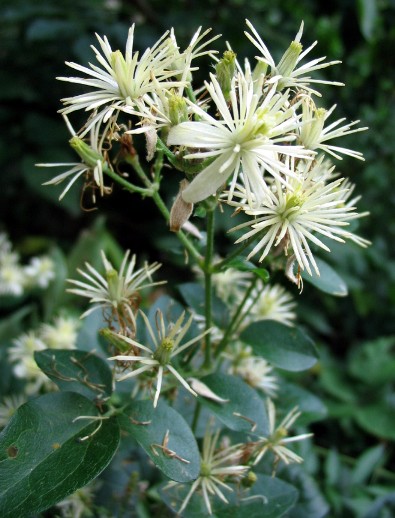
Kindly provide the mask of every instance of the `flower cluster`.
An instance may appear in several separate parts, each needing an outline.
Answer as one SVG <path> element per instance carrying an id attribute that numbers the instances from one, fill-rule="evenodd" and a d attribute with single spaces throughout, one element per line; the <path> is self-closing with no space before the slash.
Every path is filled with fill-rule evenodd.
<path id="1" fill-rule="evenodd" d="M 234 227 L 235 231 L 246 231 L 235 241 L 253 245 L 248 257 L 257 256 L 261 262 L 271 253 L 284 253 L 292 264 L 297 263 L 298 275 L 288 266 L 289 277 L 299 283 L 299 270 L 305 270 L 311 275 L 319 272 L 311 244 L 329 252 L 328 239 L 340 242 L 351 240 L 364 247 L 369 243 L 347 230 L 351 220 L 362 216 L 348 200 L 352 186 L 349 182 L 335 176 L 327 158 L 341 159 L 343 154 L 363 160 L 362 153 L 333 144 L 332 140 L 367 129 L 355 126 L 359 121 L 346 123 L 344 117 L 327 123 L 336 106 L 326 109 L 316 106 L 314 96 L 321 95 L 311 84 L 342 84 L 311 77 L 313 72 L 340 62 L 318 58 L 302 63 L 317 42 L 304 50 L 302 44 L 303 24 L 277 64 L 254 26 L 247 20 L 246 36 L 259 52 L 254 66 L 246 59 L 242 67 L 231 50 L 226 51 L 221 61 L 209 46 L 217 37 L 207 38 L 208 31 L 197 31 L 184 51 L 180 49 L 173 30 L 165 34 L 141 55 L 134 48 L 134 24 L 130 29 L 124 53 L 112 49 L 106 37 L 97 36 L 100 48 L 93 47 L 98 64 L 91 64 L 87 67 L 74 63 L 66 63 L 86 77 L 62 77 L 58 79 L 88 87 L 90 92 L 63 99 L 62 111 L 73 137 L 69 142 L 83 160 L 48 182 L 56 184 L 67 178 L 69 182 L 61 197 L 80 176 L 85 175 L 86 184 L 100 189 L 102 195 L 112 191 L 104 182 L 104 174 L 114 175 L 108 155 L 115 142 L 127 147 L 132 156 L 134 152 L 132 137 L 144 132 L 147 144 L 147 158 L 151 159 L 159 147 L 175 168 L 185 171 L 189 183 L 183 186 L 180 197 L 189 207 L 214 195 L 247 216 L 248 220 Z M 206 54 L 216 61 L 215 71 L 200 89 L 192 84 L 196 58 Z M 66 116 L 77 110 L 86 110 L 91 115 L 85 127 L 76 134 Z M 46 166 L 63 166 L 68 164 L 40 164 Z M 83 140 L 89 132 L 89 145 Z M 120 122 L 121 114 L 126 123 Z"/>
<path id="2" fill-rule="evenodd" d="M 0 233 L 0 295 L 21 296 L 26 290 L 30 290 L 36 287 L 41 288 L 46 288 L 55 276 L 54 268 L 54 264 L 51 258 L 45 255 L 32 257 L 27 265 L 21 264 L 19 254 L 12 249 L 12 245 L 8 237 L 5 233 Z"/>

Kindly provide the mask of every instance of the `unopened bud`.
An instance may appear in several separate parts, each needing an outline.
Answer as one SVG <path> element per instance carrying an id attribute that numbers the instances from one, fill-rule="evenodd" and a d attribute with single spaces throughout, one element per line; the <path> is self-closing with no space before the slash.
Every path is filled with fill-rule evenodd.
<path id="1" fill-rule="evenodd" d="M 230 93 L 232 80 L 234 76 L 236 65 L 236 55 L 232 50 L 228 50 L 224 52 L 222 59 L 216 64 L 216 76 L 221 88 L 223 94 L 226 100 L 229 100 L 229 95 Z"/>
<path id="2" fill-rule="evenodd" d="M 182 197 L 182 193 L 189 184 L 189 182 L 185 179 L 180 182 L 180 187 L 179 192 L 174 202 L 170 212 L 170 219 L 169 223 L 171 232 L 178 232 L 181 228 L 189 219 L 193 211 L 193 203 L 186 202 Z"/>
<path id="3" fill-rule="evenodd" d="M 126 353 L 130 351 L 131 347 L 126 341 L 122 339 L 122 337 L 113 331 L 112 331 L 108 328 L 103 328 L 99 330 L 99 334 L 102 336 L 121 353 Z"/>
<path id="4" fill-rule="evenodd" d="M 185 99 L 181 96 L 176 94 L 172 94 L 169 98 L 169 117 L 172 125 L 177 125 L 182 122 L 188 121 L 188 114 L 187 105 Z"/>
<path id="5" fill-rule="evenodd" d="M 301 53 L 303 48 L 301 43 L 297 41 L 292 41 L 290 45 L 283 55 L 276 69 L 277 73 L 285 78 L 289 78 L 294 70 L 297 64 L 299 56 Z M 287 85 L 282 85 L 283 81 L 280 81 L 278 88 L 280 90 Z"/>
<path id="6" fill-rule="evenodd" d="M 81 139 L 79 137 L 75 136 L 69 140 L 70 145 L 76 152 L 78 154 L 85 164 L 92 168 L 96 167 L 98 161 L 103 162 L 103 156 L 99 153 L 95 151 Z"/>

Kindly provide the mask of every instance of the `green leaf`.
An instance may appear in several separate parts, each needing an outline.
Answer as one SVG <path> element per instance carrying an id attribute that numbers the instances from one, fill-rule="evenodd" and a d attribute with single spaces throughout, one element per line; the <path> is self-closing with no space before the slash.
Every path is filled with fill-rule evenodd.
<path id="1" fill-rule="evenodd" d="M 178 286 L 180 292 L 185 301 L 194 311 L 200 315 L 204 315 L 205 299 L 205 292 L 203 286 L 197 283 L 185 283 Z M 229 324 L 229 311 L 223 301 L 214 294 L 212 300 L 212 314 L 213 322 L 221 329 L 226 329 Z"/>
<path id="2" fill-rule="evenodd" d="M 375 469 L 383 464 L 384 460 L 384 448 L 383 444 L 379 444 L 366 450 L 358 459 L 356 463 L 352 472 L 352 484 L 355 485 L 366 483 L 368 479 L 372 474 Z"/>
<path id="3" fill-rule="evenodd" d="M 348 295 L 348 289 L 345 282 L 330 265 L 321 259 L 316 258 L 316 262 L 320 272 L 319 277 L 313 270 L 313 275 L 311 276 L 306 272 L 302 272 L 302 278 L 306 281 L 313 285 L 319 290 L 334 296 L 344 297 Z"/>
<path id="4" fill-rule="evenodd" d="M 119 419 L 121 426 L 135 438 L 154 463 L 167 477 L 178 482 L 188 482 L 197 478 L 200 471 L 200 455 L 195 438 L 187 423 L 181 415 L 162 401 L 154 409 L 151 401 L 136 401 L 125 409 Z M 166 433 L 168 440 L 166 445 Z"/>
<path id="5" fill-rule="evenodd" d="M 240 334 L 240 340 L 251 346 L 255 355 L 260 356 L 264 358 L 275 366 L 290 371 L 300 371 L 308 369 L 316 363 L 318 354 L 313 341 L 299 329 L 295 327 L 289 327 L 275 321 L 263 320 L 252 323 Z"/>
<path id="6" fill-rule="evenodd" d="M 395 359 L 394 355 L 395 349 L 395 336 L 381 338 L 358 345 L 351 353 L 350 358 L 349 368 L 352 375 L 366 384 L 370 386 L 383 386 L 395 380 Z"/>
<path id="7" fill-rule="evenodd" d="M 59 248 L 55 248 L 51 250 L 50 256 L 54 264 L 54 270 L 56 274 L 55 278 L 48 286 L 43 295 L 42 300 L 44 311 L 43 321 L 48 321 L 52 318 L 54 314 L 58 309 L 64 297 L 66 280 L 68 272 L 65 257 Z"/>
<path id="8" fill-rule="evenodd" d="M 395 408 L 386 403 L 378 402 L 377 403 L 355 409 L 355 418 L 360 426 L 366 431 L 380 439 L 386 439 L 395 440 Z"/>
<path id="9" fill-rule="evenodd" d="M 110 396 L 112 392 L 112 374 L 109 366 L 99 357 L 89 352 L 74 350 L 61 350 L 47 349 L 42 351 L 37 351 L 33 354 L 37 364 L 40 368 L 61 390 L 78 392 L 90 399 L 102 399 Z"/>
<path id="10" fill-rule="evenodd" d="M 42 396 L 21 406 L 0 436 L 0 514 L 2 518 L 29 517 L 53 505 L 92 480 L 108 465 L 118 446 L 120 436 L 118 422 L 113 419 L 103 420 L 98 430 L 98 422 L 84 419 L 73 421 L 80 416 L 97 416 L 98 412 L 94 404 L 79 394 L 68 392 L 61 392 Z"/>
<path id="11" fill-rule="evenodd" d="M 203 397 L 199 397 L 199 401 L 208 408 L 229 428 L 236 431 L 245 431 L 257 433 L 264 435 L 268 435 L 268 419 L 266 409 L 262 400 L 259 396 L 256 391 L 239 378 L 234 376 L 218 373 L 214 373 L 199 380 L 205 384 L 218 396 L 228 401 L 224 403 L 218 403 L 208 398 Z"/>
<path id="12" fill-rule="evenodd" d="M 306 426 L 306 425 L 326 417 L 328 412 L 324 404 L 320 399 L 310 392 L 302 388 L 295 384 L 289 382 L 281 381 L 278 397 L 281 402 L 282 406 L 290 409 L 297 406 L 302 413 L 297 422 L 299 426 Z"/>
<path id="13" fill-rule="evenodd" d="M 253 263 L 247 260 L 240 255 L 229 262 L 224 269 L 225 270 L 229 268 L 233 268 L 239 271 L 245 272 L 249 272 L 253 273 L 262 279 L 264 283 L 268 282 L 270 278 L 270 274 L 267 270 L 263 268 L 259 268 Z"/>
<path id="14" fill-rule="evenodd" d="M 228 480 L 227 484 L 234 490 L 231 492 L 221 488 L 228 501 L 227 505 L 217 497 L 209 495 L 213 518 L 263 518 L 279 518 L 292 508 L 297 499 L 298 493 L 294 487 L 280 479 L 257 473 L 257 480 L 250 489 L 237 488 Z M 162 485 L 159 491 L 164 502 L 175 514 L 179 510 L 190 489 L 189 485 L 178 485 L 174 487 L 169 487 Z M 201 518 L 208 515 L 201 492 L 197 490 L 192 496 L 183 514 L 183 518 Z"/>
<path id="15" fill-rule="evenodd" d="M 297 465 L 291 465 L 279 475 L 284 478 L 298 490 L 299 494 L 298 500 L 287 516 L 287 518 L 322 518 L 327 515 L 329 508 L 328 504 L 321 493 L 318 485 L 314 478 L 307 473 L 306 473 L 304 469 Z"/>
<path id="16" fill-rule="evenodd" d="M 365 38 L 369 41 L 373 39 L 374 30 L 378 20 L 378 13 L 377 4 L 376 0 L 358 0 L 357 5 L 358 9 L 357 9 L 360 28 L 362 33 Z"/>
<path id="17" fill-rule="evenodd" d="M 221 511 L 217 511 L 216 515 L 220 518 L 279 518 L 292 509 L 298 497 L 298 492 L 293 486 L 282 480 L 258 473 L 256 482 L 248 493 L 242 494 L 236 506 L 222 506 Z"/>

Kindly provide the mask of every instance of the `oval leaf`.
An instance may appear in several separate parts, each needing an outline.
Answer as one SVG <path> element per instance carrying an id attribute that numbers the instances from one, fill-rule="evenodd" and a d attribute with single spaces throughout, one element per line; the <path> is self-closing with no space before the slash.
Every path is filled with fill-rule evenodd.
<path id="1" fill-rule="evenodd" d="M 298 496 L 298 492 L 292 485 L 277 478 L 257 473 L 257 480 L 249 490 L 238 488 L 227 480 L 227 484 L 233 491 L 227 491 L 221 488 L 229 503 L 225 503 L 216 496 L 209 495 L 214 518 L 278 518 L 294 506 Z M 171 487 L 167 484 L 162 484 L 159 490 L 161 496 L 165 504 L 176 514 L 181 507 L 183 502 L 191 488 L 187 485 L 176 485 Z M 208 514 L 201 491 L 194 492 L 183 514 L 183 518 L 200 518 Z"/>
<path id="2" fill-rule="evenodd" d="M 245 431 L 267 435 L 268 433 L 268 420 L 266 410 L 262 400 L 254 389 L 253 389 L 239 378 L 234 376 L 217 373 L 202 378 L 201 382 L 208 386 L 219 398 L 229 401 L 224 403 L 218 403 L 209 398 L 200 397 L 199 401 L 208 408 L 229 428 L 236 431 Z"/>
<path id="3" fill-rule="evenodd" d="M 324 418 L 328 415 L 328 410 L 322 401 L 312 393 L 301 387 L 293 383 L 282 381 L 279 388 L 278 397 L 284 407 L 290 410 L 296 406 L 302 413 L 297 422 L 299 426 L 306 426 L 306 425 Z"/>
<path id="4" fill-rule="evenodd" d="M 313 272 L 312 276 L 305 272 L 302 275 L 303 279 L 313 285 L 319 290 L 334 296 L 344 297 L 348 295 L 348 289 L 346 283 L 330 265 L 317 257 L 316 262 L 320 272 L 319 276 Z"/>
<path id="5" fill-rule="evenodd" d="M 100 399 L 111 396 L 112 391 L 112 374 L 108 365 L 100 358 L 89 352 L 74 350 L 61 350 L 45 349 L 47 350 L 35 352 L 34 357 L 38 366 L 61 390 L 78 392 L 91 399 Z"/>
<path id="6" fill-rule="evenodd" d="M 387 403 L 383 402 L 377 402 L 377 403 L 357 408 L 355 414 L 355 418 L 359 425 L 367 432 L 380 439 L 384 439 L 395 440 L 395 414 L 394 407 Z"/>
<path id="7" fill-rule="evenodd" d="M 69 392 L 61 392 L 42 396 L 21 406 L 0 436 L 0 514 L 1 518 L 27 517 L 48 508 L 91 481 L 108 465 L 118 446 L 120 436 L 118 422 L 112 419 L 104 420 L 95 434 L 99 422 L 85 419 L 74 421 L 78 416 L 97 416 L 98 412 L 94 404 L 80 394 Z"/>
<path id="8" fill-rule="evenodd" d="M 154 463 L 167 477 L 178 482 L 188 482 L 196 479 L 200 471 L 200 457 L 198 447 L 194 436 L 188 425 L 182 416 L 172 408 L 160 401 L 155 410 L 151 401 L 137 401 L 125 409 L 120 419 L 121 426 L 135 438 L 146 452 Z"/>
<path id="9" fill-rule="evenodd" d="M 290 371 L 301 371 L 311 368 L 317 361 L 317 352 L 312 340 L 300 330 L 295 327 L 289 327 L 274 321 L 265 320 L 252 323 L 241 333 L 240 338 L 243 342 L 251 346 L 255 355 L 260 356 L 264 358 L 275 366 Z"/>

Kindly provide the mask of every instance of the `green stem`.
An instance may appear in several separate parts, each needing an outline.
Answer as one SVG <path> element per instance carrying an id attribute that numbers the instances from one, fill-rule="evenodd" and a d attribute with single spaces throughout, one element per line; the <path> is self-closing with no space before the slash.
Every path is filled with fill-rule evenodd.
<path id="1" fill-rule="evenodd" d="M 136 192 L 141 194 L 144 196 L 152 196 L 152 188 L 145 188 L 137 186 L 128 181 L 124 178 L 115 172 L 106 165 L 103 165 L 103 172 L 108 176 L 127 190 L 131 192 Z"/>
<path id="2" fill-rule="evenodd" d="M 170 213 L 162 199 L 158 191 L 159 187 L 159 181 L 152 182 L 147 175 L 140 163 L 138 155 L 128 155 L 124 157 L 125 161 L 130 164 L 146 188 L 138 188 L 111 170 L 107 167 L 104 168 L 104 172 L 110 176 L 115 181 L 131 192 L 140 192 L 144 195 L 150 196 L 153 200 L 167 223 L 170 221 Z M 200 263 L 202 256 L 184 232 L 180 230 L 176 235 L 190 255 L 193 257 L 196 262 Z M 154 171 L 155 179 L 158 179 L 160 175 L 159 166 L 160 168 L 160 160 L 155 166 Z M 139 191 L 135 191 L 136 187 Z"/>
<path id="3" fill-rule="evenodd" d="M 191 429 L 194 434 L 196 431 L 197 425 L 201 410 L 201 405 L 199 401 L 196 401 L 196 404 L 194 412 L 193 419 L 191 426 Z"/>
<path id="4" fill-rule="evenodd" d="M 214 249 L 215 218 L 215 207 L 207 209 L 207 238 L 206 251 L 204 263 L 205 294 L 205 313 L 206 331 L 212 327 L 212 264 Z M 206 341 L 204 368 L 210 368 L 211 362 L 211 343 L 210 332 L 206 336 Z"/>
<path id="5" fill-rule="evenodd" d="M 250 296 L 258 281 L 258 277 L 255 276 L 251 283 L 249 287 L 246 291 L 243 298 L 238 307 L 221 341 L 216 349 L 215 354 L 216 358 L 225 349 L 229 341 L 229 340 L 240 325 L 246 315 L 244 313 L 242 316 L 242 312 Z"/>
<path id="6" fill-rule="evenodd" d="M 250 244 L 253 238 L 252 238 L 245 240 L 245 241 L 241 246 L 236 249 L 224 259 L 214 265 L 213 266 L 213 271 L 214 273 L 219 272 L 230 262 L 235 258 L 239 256 Z"/>

